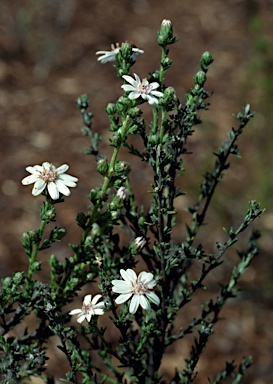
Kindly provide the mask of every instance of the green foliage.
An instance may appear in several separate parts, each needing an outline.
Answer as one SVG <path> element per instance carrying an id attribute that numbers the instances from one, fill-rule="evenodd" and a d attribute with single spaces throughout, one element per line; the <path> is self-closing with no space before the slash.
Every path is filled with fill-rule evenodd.
<path id="1" fill-rule="evenodd" d="M 0 307 L 0 323 L 2 334 L 0 341 L 0 371 L 3 383 L 11 383 L 30 379 L 32 375 L 42 377 L 47 383 L 55 381 L 46 371 L 46 351 L 48 340 L 55 335 L 59 340 L 59 348 L 67 358 L 70 368 L 62 380 L 69 383 L 166 383 L 166 379 L 159 373 L 162 359 L 168 347 L 190 333 L 194 334 L 194 342 L 188 356 L 184 357 L 184 367 L 178 367 L 170 383 L 193 383 L 197 375 L 197 364 L 213 332 L 221 311 L 226 302 L 237 295 L 237 285 L 242 275 L 258 252 L 256 243 L 259 236 L 258 232 L 253 233 L 245 250 L 238 252 L 238 260 L 226 281 L 221 282 L 217 297 L 203 302 L 187 326 L 177 329 L 175 325 L 188 304 L 201 290 L 205 289 L 208 276 L 225 262 L 224 256 L 237 239 L 262 212 L 257 201 L 251 201 L 245 216 L 237 228 L 224 229 L 227 239 L 223 244 L 215 239 L 215 250 L 207 255 L 203 244 L 196 244 L 196 236 L 206 220 L 209 207 L 218 185 L 230 165 L 229 160 L 232 155 L 239 157 L 237 142 L 245 127 L 253 115 L 248 104 L 235 117 L 238 127 L 228 132 L 228 137 L 214 154 L 215 162 L 212 170 L 206 172 L 194 205 L 188 208 L 192 220 L 186 224 L 186 236 L 178 241 L 173 241 L 173 230 L 177 227 L 175 201 L 185 193 L 177 186 L 177 177 L 183 173 L 183 159 L 188 153 L 187 145 L 194 133 L 195 126 L 201 123 L 200 111 L 208 109 L 208 93 L 205 88 L 209 66 L 214 61 L 209 52 L 203 53 L 193 86 L 186 95 L 183 103 L 178 99 L 175 89 L 164 84 L 165 73 L 171 66 L 171 61 L 168 57 L 168 45 L 176 42 L 171 23 L 165 19 L 158 34 L 158 43 L 162 48 L 160 69 L 150 74 L 149 83 L 157 82 L 161 93 L 156 103 L 152 103 L 153 118 L 148 127 L 142 116 L 141 105 L 146 99 L 130 97 L 130 92 L 126 92 L 114 103 L 107 105 L 106 112 L 109 119 L 110 141 L 113 156 L 108 160 L 100 152 L 99 144 L 103 138 L 92 129 L 92 114 L 89 110 L 89 100 L 86 94 L 77 99 L 77 106 L 82 116 L 84 125 L 81 132 L 91 140 L 86 153 L 94 156 L 98 171 L 103 179 L 102 185 L 93 188 L 89 193 L 90 207 L 86 213 L 80 212 L 75 219 L 82 230 L 82 236 L 78 244 L 70 245 L 73 254 L 61 262 L 54 254 L 49 258 L 50 280 L 47 284 L 39 282 L 39 270 L 44 267 L 39 260 L 39 252 L 62 240 L 66 233 L 66 228 L 55 226 L 46 238 L 45 227 L 56 220 L 55 204 L 65 201 L 63 197 L 55 201 L 44 191 L 45 200 L 41 208 L 41 223 L 39 228 L 23 234 L 22 243 L 29 261 L 29 268 L 26 274 L 18 272 L 2 280 Z M 120 278 L 120 269 L 139 269 L 139 265 L 145 265 L 145 269 L 153 274 L 157 285 L 154 290 L 160 299 L 160 304 L 151 303 L 150 311 L 140 308 L 134 313 L 129 311 L 127 302 L 117 306 L 111 282 Z M 77 328 L 69 326 L 71 319 L 67 311 L 67 304 L 71 303 L 83 287 L 91 282 L 96 283 L 101 291 L 109 317 L 111 332 L 116 335 L 116 339 L 109 339 L 109 333 L 99 325 L 96 314 Z M 131 164 L 118 159 L 121 146 L 127 148 L 131 155 L 140 158 L 153 173 L 149 194 L 151 198 L 150 208 L 146 209 L 137 205 L 130 181 Z M 227 362 L 225 367 L 211 383 L 222 383 L 226 377 L 233 377 L 233 383 L 239 383 L 250 364 L 250 359 L 244 359 L 236 369 L 234 362 Z M 132 45 L 124 43 L 117 54 L 115 68 L 120 79 L 124 80 L 134 62 L 132 58 Z M 26 317 L 31 314 L 36 319 L 36 329 L 30 332 L 26 327 L 22 335 L 17 337 L 10 336 L 10 332 L 26 322 Z M 142 142 L 142 149 L 137 148 L 127 139 L 133 135 L 138 135 Z M 196 261 L 200 267 L 200 275 L 192 277 L 192 267 Z M 130 237 L 126 245 L 123 240 L 122 233 Z M 91 357 L 95 355 L 101 359 L 101 363 Z"/>

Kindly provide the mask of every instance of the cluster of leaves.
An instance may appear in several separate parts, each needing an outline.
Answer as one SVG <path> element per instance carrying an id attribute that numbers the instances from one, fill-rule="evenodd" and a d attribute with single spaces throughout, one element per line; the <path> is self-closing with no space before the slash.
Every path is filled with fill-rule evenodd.
<path id="1" fill-rule="evenodd" d="M 112 134 L 110 141 L 113 151 L 110 161 L 99 151 L 99 144 L 103 138 L 92 130 L 92 114 L 89 110 L 89 100 L 86 94 L 78 98 L 77 104 L 84 121 L 83 134 L 89 137 L 90 145 L 86 152 L 94 156 L 97 163 L 97 171 L 102 175 L 103 183 L 89 192 L 91 207 L 87 213 L 79 213 L 76 219 L 83 232 L 79 244 L 71 246 L 72 256 L 61 262 L 54 254 L 49 258 L 50 272 L 50 282 L 44 285 L 34 278 L 43 265 L 37 259 L 39 252 L 63 238 L 66 229 L 56 226 L 45 240 L 44 233 L 46 225 L 55 221 L 55 204 L 64 200 L 53 201 L 45 191 L 46 200 L 41 207 L 41 224 L 39 229 L 26 232 L 23 236 L 23 245 L 29 260 L 29 269 L 26 274 L 19 272 L 3 280 L 0 304 L 0 353 L 1 357 L 0 370 L 4 383 L 13 383 L 35 376 L 43 377 L 46 382 L 53 383 L 54 379 L 43 372 L 46 367 L 46 346 L 50 336 L 57 335 L 60 341 L 60 348 L 66 356 L 71 368 L 64 381 L 74 383 L 165 383 L 159 372 L 161 361 L 167 347 L 190 333 L 194 333 L 195 341 L 182 369 L 178 367 L 170 383 L 192 383 L 197 375 L 196 366 L 217 321 L 221 310 L 228 299 L 236 296 L 238 281 L 258 252 L 256 244 L 259 234 L 253 232 L 246 250 L 241 252 L 228 281 L 222 283 L 217 299 L 211 299 L 203 304 L 187 327 L 177 330 L 174 325 L 178 317 L 197 292 L 205 287 L 204 279 L 222 263 L 224 253 L 236 242 L 238 237 L 262 212 L 256 201 L 251 201 L 245 217 L 237 229 L 225 230 L 228 239 L 222 244 L 216 241 L 216 253 L 206 254 L 202 245 L 195 243 L 196 235 L 203 224 L 215 190 L 229 164 L 230 155 L 238 156 L 237 140 L 252 116 L 249 105 L 235 117 L 238 121 L 238 128 L 232 130 L 215 155 L 216 159 L 212 171 L 206 173 L 195 204 L 189 208 L 191 222 L 186 224 L 187 235 L 177 243 L 172 238 L 176 218 L 175 199 L 184 193 L 177 186 L 177 176 L 183 172 L 183 155 L 188 154 L 187 143 L 194 131 L 194 126 L 201 123 L 199 112 L 208 109 L 207 99 L 209 94 L 204 87 L 208 68 L 213 60 L 208 51 L 203 54 L 200 61 L 200 69 L 194 77 L 194 85 L 187 95 L 183 105 L 178 98 L 173 87 L 165 87 L 164 80 L 165 72 L 171 65 L 168 46 L 177 41 L 172 32 L 172 24 L 164 23 L 159 32 L 158 43 L 162 48 L 161 68 L 150 75 L 149 82 L 159 82 L 163 96 L 153 108 L 153 120 L 147 128 L 140 107 L 144 100 L 130 100 L 126 94 L 106 108 Z M 117 309 L 110 280 L 118 278 L 120 269 L 137 268 L 140 263 L 157 278 L 160 301 L 160 306 L 148 311 L 139 310 L 135 315 L 129 313 L 127 303 Z M 73 300 L 82 288 L 92 282 L 97 282 L 107 303 L 113 332 L 117 336 L 115 340 L 107 338 L 106 329 L 99 326 L 96 317 L 76 330 L 66 324 L 71 320 L 64 307 Z M 151 203 L 149 209 L 137 205 L 129 178 L 131 168 L 129 163 L 117 159 L 121 147 L 127 148 L 130 154 L 139 158 L 152 170 L 154 176 L 151 182 Z M 220 383 L 230 375 L 235 383 L 239 383 L 251 360 L 245 358 L 237 368 L 233 362 L 228 362 L 212 383 Z M 116 67 L 118 76 L 128 75 L 132 63 L 132 46 L 128 43 L 123 43 L 117 56 Z M 11 336 L 12 331 L 30 315 L 34 317 L 37 328 L 32 333 L 26 328 L 21 336 Z M 194 259 L 201 264 L 200 275 L 193 280 L 190 273 Z M 139 135 L 143 144 L 143 149 L 136 148 L 129 139 L 133 135 Z M 121 186 L 129 191 L 126 199 L 117 198 L 117 192 Z M 142 249 L 133 241 L 139 236 L 147 240 Z M 96 365 L 90 356 L 96 352 L 101 358 L 101 364 Z M 127 246 L 121 240 L 121 231 L 132 239 Z"/>

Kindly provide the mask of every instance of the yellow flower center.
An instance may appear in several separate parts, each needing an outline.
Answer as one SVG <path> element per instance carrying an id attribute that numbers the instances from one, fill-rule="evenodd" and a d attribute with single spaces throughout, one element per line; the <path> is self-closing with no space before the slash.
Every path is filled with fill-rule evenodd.
<path id="1" fill-rule="evenodd" d="M 53 168 L 52 164 L 51 164 L 49 169 L 43 168 L 43 170 L 40 175 L 40 176 L 46 183 L 50 182 L 54 182 L 58 178 L 58 174 L 57 173 Z"/>

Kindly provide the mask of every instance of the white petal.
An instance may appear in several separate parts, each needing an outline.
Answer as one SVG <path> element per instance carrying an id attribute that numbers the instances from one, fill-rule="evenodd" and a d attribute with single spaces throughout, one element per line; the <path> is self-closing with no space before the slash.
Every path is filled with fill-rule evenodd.
<path id="1" fill-rule="evenodd" d="M 136 80 L 134 80 L 131 76 L 125 75 L 123 75 L 122 78 L 123 78 L 129 83 L 135 87 L 136 87 L 137 83 Z"/>
<path id="2" fill-rule="evenodd" d="M 96 294 L 98 295 L 95 295 L 92 301 L 92 304 L 95 305 L 102 296 L 101 294 Z"/>
<path id="3" fill-rule="evenodd" d="M 140 295 L 133 295 L 130 305 L 129 310 L 130 313 L 134 314 L 137 310 L 140 303 Z"/>
<path id="4" fill-rule="evenodd" d="M 129 283 L 134 282 L 137 280 L 137 276 L 135 272 L 131 269 L 127 269 L 126 271 L 122 269 L 121 268 L 120 273 L 121 275 L 124 280 Z"/>
<path id="5" fill-rule="evenodd" d="M 38 174 L 33 174 L 31 175 L 30 175 L 26 177 L 21 181 L 23 185 L 28 185 L 36 182 L 39 178 Z"/>
<path id="6" fill-rule="evenodd" d="M 79 315 L 77 319 L 77 322 L 80 323 L 84 321 L 85 320 L 85 316 L 83 313 Z"/>
<path id="7" fill-rule="evenodd" d="M 59 198 L 59 191 L 55 183 L 56 182 L 49 182 L 47 187 L 48 189 L 48 191 L 52 199 L 55 200 Z"/>
<path id="8" fill-rule="evenodd" d="M 60 181 L 58 180 L 57 179 L 54 183 L 58 191 L 62 193 L 63 195 L 68 196 L 69 196 L 71 192 L 70 191 L 68 187 Z"/>
<path id="9" fill-rule="evenodd" d="M 64 164 L 62 165 L 56 169 L 57 174 L 59 175 L 65 172 L 69 169 L 69 166 L 66 164 Z"/>
<path id="10" fill-rule="evenodd" d="M 129 99 L 133 100 L 138 98 L 140 96 L 144 96 L 142 95 L 138 92 L 136 91 L 134 91 L 129 94 Z"/>
<path id="11" fill-rule="evenodd" d="M 26 170 L 30 173 L 38 175 L 43 171 L 43 167 L 39 165 L 37 165 L 33 166 L 34 167 L 30 166 L 26 167 Z"/>
<path id="12" fill-rule="evenodd" d="M 64 184 L 68 186 L 72 187 L 76 186 L 76 182 L 78 181 L 78 178 L 65 174 L 62 174 L 58 176 L 58 180 L 59 180 L 63 181 Z"/>
<path id="13" fill-rule="evenodd" d="M 45 162 L 42 164 L 42 168 L 45 168 L 47 170 L 51 168 L 52 164 L 49 163 L 49 162 Z"/>
<path id="14" fill-rule="evenodd" d="M 81 313 L 83 311 L 80 309 L 73 309 L 75 310 L 71 310 L 69 313 L 69 315 L 73 315 Z"/>
<path id="15" fill-rule="evenodd" d="M 132 50 L 136 55 L 138 54 L 142 54 L 145 52 L 143 50 L 136 48 L 132 48 Z"/>
<path id="16" fill-rule="evenodd" d="M 136 83 L 139 84 L 141 83 L 140 79 L 138 75 L 134 73 L 135 79 L 136 79 Z"/>
<path id="17" fill-rule="evenodd" d="M 104 310 L 99 308 L 98 309 L 94 309 L 94 314 L 97 315 L 103 315 L 104 314 Z"/>
<path id="18" fill-rule="evenodd" d="M 126 92 L 132 92 L 136 90 L 136 87 L 133 86 L 128 84 L 125 84 L 120 87 Z"/>
<path id="19" fill-rule="evenodd" d="M 85 296 L 83 302 L 85 305 L 89 305 L 87 304 L 91 303 L 92 296 L 93 295 L 89 294 Z"/>
<path id="20" fill-rule="evenodd" d="M 144 271 L 139 274 L 138 279 L 144 284 L 150 288 L 152 288 L 157 284 L 155 279 L 154 278 L 153 274 L 149 272 L 150 273 L 148 273 Z"/>
<path id="21" fill-rule="evenodd" d="M 159 87 L 161 85 L 159 83 L 155 82 L 151 83 L 150 84 L 151 89 L 155 89 Z"/>
<path id="22" fill-rule="evenodd" d="M 35 196 L 39 195 L 45 188 L 47 184 L 41 179 L 38 179 L 35 183 L 33 188 L 32 190 L 32 194 Z"/>
<path id="23" fill-rule="evenodd" d="M 115 300 L 116 304 L 120 304 L 123 303 L 129 299 L 130 299 L 130 298 L 132 295 L 132 293 L 127 293 L 129 294 L 122 294 L 118 296 Z"/>
<path id="24" fill-rule="evenodd" d="M 109 51 L 98 51 L 94 54 L 99 55 L 104 55 L 109 53 Z"/>
<path id="25" fill-rule="evenodd" d="M 162 92 L 158 91 L 151 91 L 150 94 L 151 95 L 155 96 L 159 98 L 164 96 L 164 94 Z"/>
<path id="26" fill-rule="evenodd" d="M 150 304 L 147 299 L 144 295 L 139 295 L 140 297 L 140 299 L 139 299 L 141 307 L 145 310 L 150 310 L 151 308 Z"/>
<path id="27" fill-rule="evenodd" d="M 118 280 L 114 280 L 113 282 L 112 280 L 113 288 L 112 286 L 112 291 L 116 293 L 130 293 L 131 291 L 131 283 L 126 281 Z"/>
<path id="28" fill-rule="evenodd" d="M 158 104 L 158 99 L 155 97 L 149 96 L 151 95 L 146 95 L 147 97 L 148 103 L 151 105 Z"/>
<path id="29" fill-rule="evenodd" d="M 149 291 L 145 293 L 147 294 L 146 295 L 149 299 L 150 300 L 155 304 L 158 305 L 160 304 L 160 300 L 156 294 L 153 292 Z"/>
<path id="30" fill-rule="evenodd" d="M 85 315 L 87 321 L 90 322 L 91 318 L 93 314 L 91 311 Z"/>

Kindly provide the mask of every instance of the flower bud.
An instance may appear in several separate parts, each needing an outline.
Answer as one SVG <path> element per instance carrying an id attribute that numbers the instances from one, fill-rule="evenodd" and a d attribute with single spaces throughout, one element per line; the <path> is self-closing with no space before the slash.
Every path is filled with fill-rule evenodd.
<path id="1" fill-rule="evenodd" d="M 98 159 L 97 166 L 97 170 L 102 176 L 106 176 L 108 171 L 108 161 L 105 159 L 100 159 L 99 161 Z"/>
<path id="2" fill-rule="evenodd" d="M 194 80 L 195 84 L 200 85 L 198 86 L 203 86 L 205 84 L 206 80 L 206 76 L 205 72 L 201 71 L 199 71 L 199 73 L 198 71 L 194 77 Z"/>
<path id="3" fill-rule="evenodd" d="M 214 60 L 211 54 L 209 54 L 211 53 L 207 51 L 203 53 L 201 57 L 200 62 L 201 69 L 205 72 L 207 72 L 208 68 L 208 67 L 213 61 Z"/>
<path id="4" fill-rule="evenodd" d="M 134 242 L 138 250 L 140 250 L 144 247 L 146 243 L 146 239 L 142 236 L 138 237 L 137 237 Z"/>
<path id="5" fill-rule="evenodd" d="M 105 112 L 109 115 L 114 115 L 116 113 L 117 109 L 115 104 L 113 103 L 108 103 L 108 104 L 105 110 L 107 111 Z"/>
<path id="6" fill-rule="evenodd" d="M 173 30 L 171 21 L 169 20 L 164 19 L 161 24 L 161 27 L 158 33 L 158 45 L 159 45 L 163 47 L 174 43 L 178 41 L 178 39 L 174 36 L 173 35 Z"/>
<path id="7" fill-rule="evenodd" d="M 119 188 L 117 192 L 117 196 L 120 200 L 124 201 L 127 198 L 128 194 L 128 189 L 122 186 L 122 187 Z"/>
<path id="8" fill-rule="evenodd" d="M 59 227 L 58 229 L 57 227 L 51 232 L 53 232 L 53 236 L 52 236 L 54 241 L 60 241 L 66 234 L 66 229 L 63 227 Z"/>

